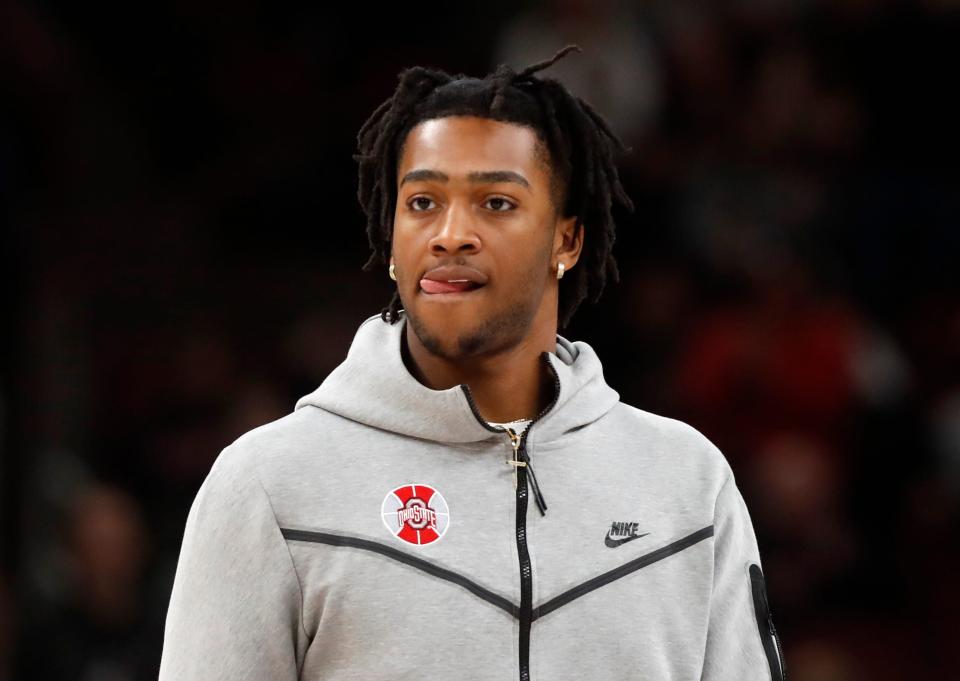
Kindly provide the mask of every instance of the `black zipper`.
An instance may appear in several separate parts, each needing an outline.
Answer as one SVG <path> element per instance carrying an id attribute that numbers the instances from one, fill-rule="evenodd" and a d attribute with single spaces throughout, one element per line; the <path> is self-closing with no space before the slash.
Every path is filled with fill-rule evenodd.
<path id="1" fill-rule="evenodd" d="M 520 438 L 516 451 L 522 465 L 515 467 L 517 477 L 516 500 L 516 540 L 518 552 L 521 585 L 521 596 L 519 614 L 520 631 L 519 636 L 519 681 L 529 681 L 530 677 L 529 667 L 530 631 L 533 618 L 532 599 L 532 568 L 527 543 L 526 517 L 528 502 L 528 471 L 532 488 L 542 515 L 546 514 L 546 504 L 537 484 L 526 450 L 526 441 L 534 425 L 554 407 L 559 398 L 560 388 L 559 377 L 548 358 L 548 353 L 543 353 L 542 357 L 554 378 L 554 396 L 551 402 L 530 422 Z M 511 434 L 508 429 L 493 428 L 481 417 L 467 385 L 462 386 L 472 411 L 479 422 L 489 430 Z M 511 447 L 515 446 L 511 437 Z"/>
<path id="2" fill-rule="evenodd" d="M 774 625 L 767 594 L 765 580 L 760 566 L 754 563 L 750 565 L 749 571 L 755 610 L 761 641 L 768 663 L 773 681 L 786 681 L 786 668 L 781 645 Z"/>
<path id="3" fill-rule="evenodd" d="M 517 468 L 518 482 L 516 493 L 516 539 L 519 561 L 521 585 L 521 594 L 519 616 L 519 681 L 529 681 L 529 662 L 530 632 L 532 621 L 532 568 L 526 538 L 527 484 L 527 476 L 526 467 Z"/>

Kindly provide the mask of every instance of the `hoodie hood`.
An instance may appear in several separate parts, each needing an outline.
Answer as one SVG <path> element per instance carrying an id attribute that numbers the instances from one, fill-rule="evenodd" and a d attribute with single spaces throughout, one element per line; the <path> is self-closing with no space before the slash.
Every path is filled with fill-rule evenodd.
<path id="1" fill-rule="evenodd" d="M 411 375 L 402 359 L 401 347 L 406 321 L 405 314 L 396 324 L 390 324 L 377 315 L 366 320 L 359 328 L 345 360 L 323 382 L 316 390 L 297 401 L 295 410 L 311 405 L 373 427 L 412 437 L 448 443 L 478 442 L 498 435 L 473 408 L 468 386 L 460 385 L 444 390 L 431 390 Z M 583 342 L 571 342 L 558 335 L 555 352 L 543 353 L 543 357 L 555 375 L 559 392 L 554 403 L 537 421 L 530 434 L 531 441 L 548 442 L 598 419 L 618 403 L 620 395 L 604 382 L 600 361 L 591 347 Z"/>

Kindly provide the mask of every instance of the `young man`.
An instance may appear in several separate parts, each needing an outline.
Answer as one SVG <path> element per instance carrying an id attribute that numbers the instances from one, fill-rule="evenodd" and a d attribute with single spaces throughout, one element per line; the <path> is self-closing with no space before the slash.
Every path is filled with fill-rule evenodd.
<path id="1" fill-rule="evenodd" d="M 614 274 L 612 204 L 628 205 L 613 162 L 619 144 L 600 117 L 559 83 L 534 76 L 566 51 L 516 74 L 505 66 L 481 80 L 417 68 L 403 72 L 397 89 L 359 132 L 360 200 L 367 214 L 373 263 L 385 264 L 398 289 L 387 310 L 362 324 L 345 361 L 288 416 L 242 436 L 221 453 L 191 508 L 169 609 L 160 677 L 163 681 L 230 679 L 446 679 L 485 680 L 630 679 L 735 680 L 784 678 L 751 522 L 724 457 L 688 425 L 624 405 L 605 381 L 594 350 L 556 335 L 584 298 L 598 296 L 607 277 Z"/>

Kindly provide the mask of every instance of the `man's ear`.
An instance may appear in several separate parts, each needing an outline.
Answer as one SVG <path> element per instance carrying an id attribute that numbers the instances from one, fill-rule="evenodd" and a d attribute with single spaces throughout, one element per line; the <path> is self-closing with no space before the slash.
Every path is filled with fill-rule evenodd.
<path id="1" fill-rule="evenodd" d="M 579 219 L 575 216 L 558 219 L 555 230 L 552 260 L 551 266 L 555 269 L 559 263 L 563 264 L 566 271 L 572 269 L 579 259 L 583 244 L 584 232 L 584 225 L 576 225 Z"/>

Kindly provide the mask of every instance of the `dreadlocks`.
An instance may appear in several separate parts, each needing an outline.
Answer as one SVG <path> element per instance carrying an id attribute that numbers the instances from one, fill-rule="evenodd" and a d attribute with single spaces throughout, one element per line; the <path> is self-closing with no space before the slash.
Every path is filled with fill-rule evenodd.
<path id="1" fill-rule="evenodd" d="M 597 302 L 609 277 L 618 281 L 618 269 L 611 250 L 615 240 L 615 227 L 611 210 L 615 201 L 628 210 L 634 209 L 622 186 L 615 164 L 615 154 L 626 149 L 604 120 L 590 105 L 572 94 L 557 80 L 533 76 L 579 47 L 572 44 L 560 50 L 554 57 L 516 72 L 504 64 L 481 80 L 420 67 L 402 70 L 395 93 L 375 110 L 358 132 L 359 201 L 367 219 L 367 234 L 372 254 L 364 267 L 365 271 L 389 261 L 396 197 L 396 174 L 405 139 L 412 128 L 422 121 L 450 116 L 474 116 L 532 127 L 549 153 L 557 208 L 567 217 L 577 216 L 576 229 L 585 228 L 582 264 L 560 282 L 559 323 L 564 328 L 584 298 Z M 396 291 L 381 317 L 393 324 L 399 319 L 401 303 Z"/>

